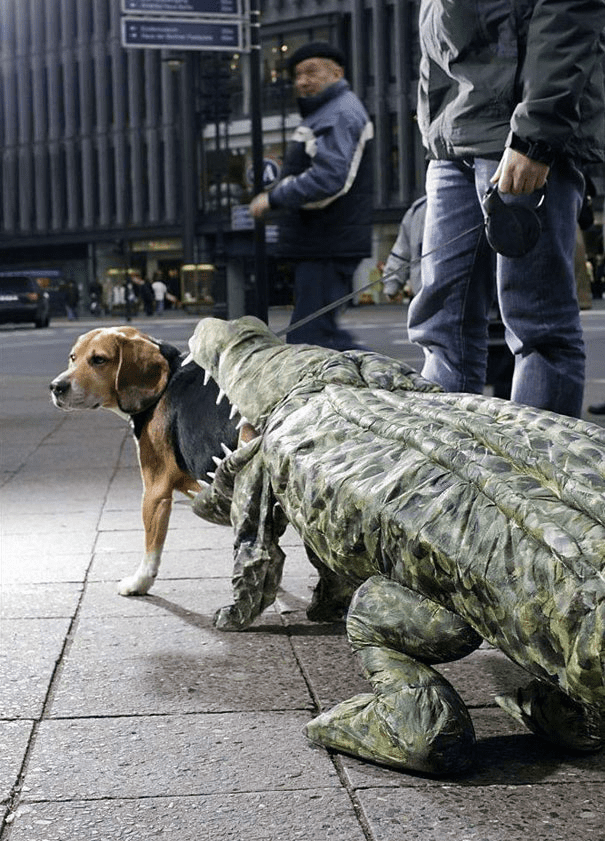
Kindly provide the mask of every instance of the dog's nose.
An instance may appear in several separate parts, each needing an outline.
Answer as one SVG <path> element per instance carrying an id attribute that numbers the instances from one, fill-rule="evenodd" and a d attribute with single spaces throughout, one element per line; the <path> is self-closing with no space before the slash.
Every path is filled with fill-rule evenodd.
<path id="1" fill-rule="evenodd" d="M 50 387 L 51 392 L 57 396 L 64 395 L 68 391 L 69 387 L 69 382 L 66 380 L 60 379 L 56 379 L 51 382 Z"/>

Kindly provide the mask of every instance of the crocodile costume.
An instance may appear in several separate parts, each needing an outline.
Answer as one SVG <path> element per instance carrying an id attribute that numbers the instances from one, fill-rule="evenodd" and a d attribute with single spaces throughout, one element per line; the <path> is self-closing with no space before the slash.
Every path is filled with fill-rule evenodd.
<path id="1" fill-rule="evenodd" d="M 435 774 L 461 772 L 471 764 L 475 737 L 468 712 L 455 690 L 431 665 L 461 658 L 487 640 L 534 677 L 529 686 L 498 702 L 536 733 L 565 747 L 587 751 L 601 748 L 605 740 L 605 433 L 597 426 L 498 399 L 468 394 L 445 394 L 400 362 L 372 353 L 286 345 L 254 317 L 232 321 L 202 319 L 189 343 L 193 358 L 215 378 L 227 396 L 260 435 L 221 462 L 212 484 L 203 489 L 193 505 L 198 515 L 219 522 L 231 521 L 235 531 L 234 604 L 217 612 L 217 628 L 243 629 L 275 598 L 284 557 L 277 543 L 288 521 L 322 563 L 357 587 L 347 617 L 347 634 L 374 689 L 316 717 L 306 728 L 315 743 L 403 769 Z"/>

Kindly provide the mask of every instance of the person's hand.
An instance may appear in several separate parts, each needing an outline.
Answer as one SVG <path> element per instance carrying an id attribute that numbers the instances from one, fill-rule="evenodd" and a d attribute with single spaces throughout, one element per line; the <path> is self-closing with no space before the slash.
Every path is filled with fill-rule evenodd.
<path id="1" fill-rule="evenodd" d="M 511 193 L 515 195 L 530 194 L 545 186 L 550 167 L 546 164 L 531 159 L 511 148 L 506 148 L 496 171 L 491 179 L 492 183 L 497 184 L 499 191 L 503 193 Z"/>
<path id="2" fill-rule="evenodd" d="M 253 217 L 259 219 L 268 211 L 270 207 L 268 195 L 267 193 L 258 193 L 252 200 L 249 206 L 249 211 Z"/>

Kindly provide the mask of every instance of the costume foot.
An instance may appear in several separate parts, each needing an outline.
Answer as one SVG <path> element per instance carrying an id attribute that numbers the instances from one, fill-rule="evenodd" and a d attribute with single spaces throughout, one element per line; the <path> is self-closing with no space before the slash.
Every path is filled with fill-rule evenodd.
<path id="1" fill-rule="evenodd" d="M 336 622 L 345 620 L 352 596 L 356 588 L 335 578 L 330 583 L 320 579 L 313 592 L 311 601 L 306 611 L 307 618 L 314 622 Z"/>
<path id="2" fill-rule="evenodd" d="M 536 735 L 565 749 L 586 752 L 598 751 L 605 746 L 605 720 L 597 711 L 575 702 L 561 691 L 535 679 L 527 687 L 519 689 L 515 695 L 496 696 L 495 700 L 501 708 Z"/>
<path id="3" fill-rule="evenodd" d="M 432 690 L 424 689 L 420 703 L 414 689 L 403 690 L 395 700 L 392 696 L 377 697 L 373 694 L 362 694 L 345 701 L 311 721 L 305 728 L 306 736 L 316 744 L 395 768 L 435 775 L 457 774 L 467 769 L 473 763 L 475 739 L 473 727 L 468 714 L 454 691 L 450 699 L 440 686 Z"/>
<path id="4" fill-rule="evenodd" d="M 237 605 L 229 605 L 217 610 L 213 618 L 213 626 L 219 630 L 226 631 L 241 631 L 248 627 L 252 622 L 252 618 L 239 609 Z"/>
<path id="5" fill-rule="evenodd" d="M 345 619 L 348 606 L 338 602 L 312 602 L 306 610 L 306 615 L 310 622 L 326 623 L 341 622 Z"/>

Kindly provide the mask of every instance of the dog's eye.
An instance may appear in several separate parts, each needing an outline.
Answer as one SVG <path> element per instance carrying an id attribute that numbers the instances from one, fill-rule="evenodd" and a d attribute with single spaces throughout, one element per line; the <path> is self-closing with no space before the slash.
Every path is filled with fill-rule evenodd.
<path id="1" fill-rule="evenodd" d="M 107 362 L 107 360 L 105 357 L 95 354 L 90 359 L 90 364 L 94 366 L 98 366 L 103 364 Z"/>
<path id="2" fill-rule="evenodd" d="M 75 354 L 74 353 L 70 353 L 69 357 L 69 361 L 73 363 L 75 362 L 76 358 Z"/>

